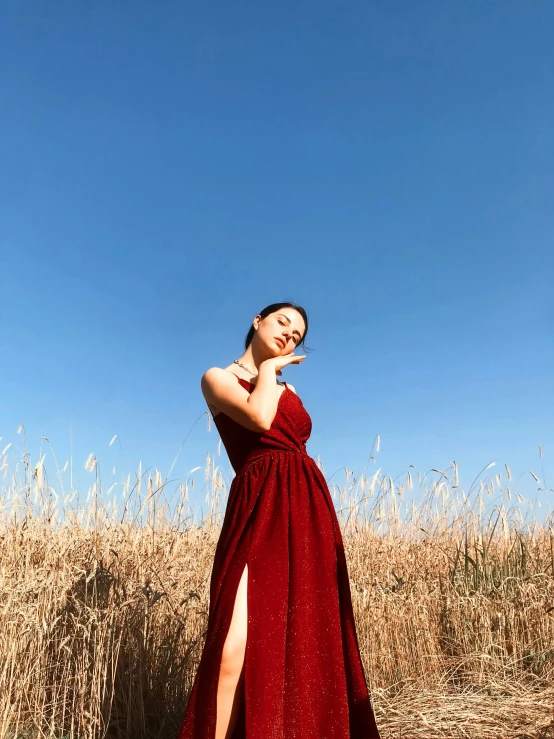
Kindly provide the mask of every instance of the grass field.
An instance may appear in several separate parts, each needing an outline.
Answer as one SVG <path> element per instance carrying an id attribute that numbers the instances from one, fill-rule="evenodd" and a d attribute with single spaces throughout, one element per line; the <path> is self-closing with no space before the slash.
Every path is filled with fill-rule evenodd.
<path id="1" fill-rule="evenodd" d="M 59 466 L 45 439 L 46 453 L 33 462 L 27 452 L 0 447 L 0 737 L 32 737 L 168 739 L 176 736 L 204 642 L 211 566 L 230 478 L 208 453 L 200 494 L 209 509 L 203 521 L 194 521 L 188 495 L 199 485 L 194 477 L 179 482 L 155 469 L 142 470 L 104 485 L 99 462 L 92 454 L 86 462 L 89 489 L 73 490 L 71 468 Z M 468 491 L 458 487 L 457 465 L 424 475 L 410 468 L 401 484 L 379 471 L 367 474 L 379 448 L 378 436 L 364 474 L 343 470 L 343 484 L 328 480 L 343 533 L 360 646 L 377 720 L 383 738 L 554 739 L 554 529 L 551 515 L 542 523 L 523 524 L 509 468 L 485 469 Z"/>

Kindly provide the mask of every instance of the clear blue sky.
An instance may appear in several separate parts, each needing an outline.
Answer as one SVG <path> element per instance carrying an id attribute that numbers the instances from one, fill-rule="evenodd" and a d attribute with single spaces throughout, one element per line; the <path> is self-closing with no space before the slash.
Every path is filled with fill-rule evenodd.
<path id="1" fill-rule="evenodd" d="M 289 299 L 304 305 L 311 321 L 307 344 L 312 350 L 302 365 L 287 368 L 282 378 L 294 384 L 314 422 L 308 452 L 322 459 L 327 476 L 342 466 L 362 473 L 375 435 L 382 435 L 376 464 L 394 478 L 413 464 L 422 472 L 457 461 L 465 486 L 492 460 L 500 473 L 507 461 L 521 489 L 537 490 L 528 468 L 554 486 L 553 284 L 554 268 L 554 5 L 550 2 L 420 2 L 152 3 L 148 2 L 4 2 L 0 32 L 1 105 L 0 134 L 1 444 L 21 441 L 16 428 L 24 423 L 33 450 L 46 434 L 63 465 L 72 425 L 75 463 L 83 485 L 91 483 L 83 462 L 95 451 L 105 472 L 119 462 L 119 450 L 107 445 L 115 433 L 122 442 L 125 471 L 136 470 L 139 460 L 167 471 L 184 437 L 192 430 L 173 474 L 182 478 L 217 448 L 217 430 L 208 431 L 199 378 L 209 366 L 225 366 L 240 356 L 251 319 L 267 303 Z"/>

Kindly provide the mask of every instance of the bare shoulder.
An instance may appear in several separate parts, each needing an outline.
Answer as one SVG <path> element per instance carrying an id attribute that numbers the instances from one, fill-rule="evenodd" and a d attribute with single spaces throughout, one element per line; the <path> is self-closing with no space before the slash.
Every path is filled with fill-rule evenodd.
<path id="1" fill-rule="evenodd" d="M 295 390 L 294 386 L 289 383 L 287 383 L 287 387 L 291 390 L 296 394 L 296 390 Z"/>
<path id="2" fill-rule="evenodd" d="M 220 379 L 225 377 L 228 373 L 225 369 L 218 367 L 211 367 L 206 370 L 202 376 L 201 381 L 202 384 L 210 384 Z"/>
<path id="3" fill-rule="evenodd" d="M 228 386 L 235 382 L 231 377 L 231 372 L 225 369 L 218 367 L 211 367 L 205 371 L 201 379 L 201 388 L 205 396 L 206 395 L 211 396 L 214 389 L 226 385 Z"/>

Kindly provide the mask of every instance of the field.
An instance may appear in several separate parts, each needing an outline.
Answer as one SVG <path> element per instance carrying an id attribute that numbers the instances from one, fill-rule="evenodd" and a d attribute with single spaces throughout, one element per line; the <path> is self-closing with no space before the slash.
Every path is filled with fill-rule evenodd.
<path id="1" fill-rule="evenodd" d="M 99 460 L 92 456 L 86 461 L 87 491 L 73 490 L 71 468 L 59 466 L 45 438 L 46 451 L 35 461 L 9 444 L 0 453 L 0 737 L 90 739 L 113 737 L 140 739 L 176 737 L 202 648 L 208 605 L 210 571 L 230 478 L 208 453 L 201 492 L 209 511 L 202 522 L 194 522 L 188 496 L 195 489 L 195 477 L 180 482 L 151 468 L 103 483 Z M 383 739 L 469 738 L 474 739 L 552 739 L 554 733 L 554 529 L 551 515 L 543 524 L 525 523 L 515 501 L 525 502 L 514 486 L 509 468 L 483 470 L 468 491 L 460 490 L 456 465 L 424 475 L 410 468 L 401 483 L 378 471 L 367 474 L 379 448 L 378 436 L 364 474 L 343 470 L 343 484 L 328 480 L 344 537 L 360 646 L 377 720 Z"/>

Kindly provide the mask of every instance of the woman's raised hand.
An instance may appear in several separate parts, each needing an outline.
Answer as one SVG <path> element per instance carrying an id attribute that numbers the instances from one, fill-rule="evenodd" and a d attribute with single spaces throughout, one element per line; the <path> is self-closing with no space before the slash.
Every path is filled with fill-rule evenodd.
<path id="1" fill-rule="evenodd" d="M 276 357 L 272 357 L 263 361 L 264 364 L 270 363 L 269 364 L 274 367 L 277 376 L 283 375 L 281 369 L 291 363 L 300 364 L 307 355 L 295 355 L 293 351 L 288 354 Z"/>

